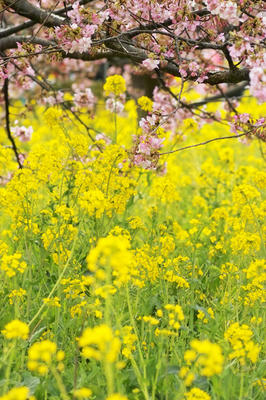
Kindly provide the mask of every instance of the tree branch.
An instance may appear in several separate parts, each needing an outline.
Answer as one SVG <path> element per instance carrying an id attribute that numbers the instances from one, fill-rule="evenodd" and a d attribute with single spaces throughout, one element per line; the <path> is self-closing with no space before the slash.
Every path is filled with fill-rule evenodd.
<path id="1" fill-rule="evenodd" d="M 170 151 L 169 152 L 159 153 L 159 156 L 171 154 L 177 152 L 188 149 L 196 147 L 202 146 L 215 141 L 228 139 L 237 138 L 244 136 L 247 136 L 249 132 L 244 133 L 239 135 L 234 135 L 223 137 L 219 137 L 208 140 L 207 141 L 192 145 L 187 146 Z"/>
<path id="2" fill-rule="evenodd" d="M 200 101 L 188 104 L 186 105 L 191 108 L 196 108 L 202 106 L 211 102 L 225 101 L 226 99 L 235 98 L 241 97 L 244 91 L 247 84 L 247 82 L 242 83 L 242 84 L 232 88 L 222 94 L 218 94 L 213 96 L 208 97 Z"/>
<path id="3" fill-rule="evenodd" d="M 126 41 L 121 40 L 117 42 L 115 36 L 114 39 L 108 42 L 107 49 L 100 52 L 94 53 L 92 48 L 91 53 L 66 53 L 63 49 L 57 48 L 58 52 L 60 52 L 64 58 L 77 59 L 85 61 L 90 61 L 98 59 L 107 58 L 109 59 L 119 55 L 122 58 L 128 58 L 132 61 L 139 64 L 149 57 L 145 50 L 136 47 L 133 43 L 129 43 L 127 39 Z M 207 77 L 203 83 L 213 85 L 224 83 L 239 83 L 245 81 L 249 81 L 249 70 L 246 68 L 241 69 L 235 68 L 232 70 L 220 71 L 207 73 Z M 37 44 L 50 45 L 54 42 L 43 41 L 43 39 L 35 38 L 32 41 L 32 37 L 14 36 L 7 38 L 0 39 L 0 52 L 10 48 L 17 48 L 16 42 L 30 41 Z M 177 77 L 182 77 L 180 73 L 178 65 L 173 60 L 169 60 L 166 66 L 159 69 Z M 201 77 L 188 75 L 185 80 L 196 81 Z"/>
<path id="4" fill-rule="evenodd" d="M 5 111 L 6 129 L 8 138 L 11 143 L 19 168 L 22 169 L 22 167 L 23 167 L 19 158 L 19 154 L 14 140 L 11 133 L 10 126 L 10 121 L 9 114 L 10 116 L 9 109 L 9 103 L 8 84 L 8 78 L 6 78 L 4 82 L 3 89 L 4 98 L 5 102 Z"/>
<path id="5" fill-rule="evenodd" d="M 16 35 L 0 39 L 0 52 L 2 52 L 9 49 L 13 49 L 17 48 L 17 42 L 21 43 L 25 43 L 29 42 L 30 43 L 42 45 L 42 46 L 47 48 L 47 50 L 51 50 L 55 52 L 61 53 L 63 58 L 68 58 L 80 60 L 85 61 L 92 61 L 106 58 L 107 60 L 119 55 L 112 50 L 104 49 L 103 48 L 102 52 L 92 52 L 91 54 L 87 53 L 80 53 L 76 52 L 72 53 L 67 53 L 62 49 L 55 47 L 57 46 L 55 42 L 50 41 L 36 37 L 34 38 L 31 36 L 25 36 Z M 15 59 L 16 57 L 2 56 L 4 60 Z M 41 52 L 37 54 L 26 54 L 25 57 L 41 54 L 43 53 Z"/>
<path id="6" fill-rule="evenodd" d="M 4 4 L 14 10 L 18 14 L 27 18 L 35 22 L 35 23 L 39 23 L 43 24 L 48 27 L 60 26 L 66 22 L 65 18 L 55 15 L 55 13 L 50 13 L 50 11 L 46 11 L 39 8 L 30 3 L 26 0 L 18 0 L 14 2 L 14 0 L 4 0 Z"/>
<path id="7" fill-rule="evenodd" d="M 19 32 L 23 30 L 31 27 L 35 25 L 36 23 L 36 21 L 29 20 L 31 21 L 27 21 L 15 26 L 12 26 L 2 30 L 0 30 L 0 38 L 3 38 L 11 35 L 12 34 Z M 69 6 L 62 8 L 59 9 L 54 11 L 53 14 L 61 16 L 62 15 L 67 11 L 69 11 L 72 9 L 72 5 L 69 5 Z M 80 5 L 84 5 L 93 1 L 95 0 L 81 0 L 80 3 Z"/>
<path id="8" fill-rule="evenodd" d="M 13 49 L 17 48 L 17 42 L 21 43 L 26 42 L 24 43 L 30 42 L 34 44 L 38 44 L 46 47 L 55 46 L 55 43 L 52 42 L 47 40 L 43 39 L 37 37 L 33 39 L 32 36 L 18 36 L 14 35 L 14 36 L 7 37 L 2 39 L 0 39 L 0 52 L 2 52 L 9 49 Z"/>

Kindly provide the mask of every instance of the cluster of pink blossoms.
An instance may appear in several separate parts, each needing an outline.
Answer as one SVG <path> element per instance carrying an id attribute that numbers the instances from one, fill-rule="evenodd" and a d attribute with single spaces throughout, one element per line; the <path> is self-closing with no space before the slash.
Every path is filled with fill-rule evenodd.
<path id="1" fill-rule="evenodd" d="M 24 126 L 18 126 L 18 121 L 15 121 L 16 125 L 17 126 L 11 127 L 11 133 L 15 136 L 13 137 L 18 137 L 21 142 L 26 142 L 30 140 L 33 132 L 33 130 L 32 126 L 29 126 L 28 128 Z"/>
<path id="2" fill-rule="evenodd" d="M 256 120 L 253 120 L 250 114 L 246 113 L 242 113 L 234 116 L 234 121 L 230 124 L 231 126 L 231 131 L 238 135 L 238 134 L 245 133 L 250 136 L 253 135 L 259 138 L 264 141 L 266 141 L 266 118 L 260 118 Z M 240 137 L 240 141 L 247 143 L 247 136 L 245 136 L 244 139 Z"/>
<path id="3" fill-rule="evenodd" d="M 143 133 L 139 136 L 133 136 L 134 143 L 132 153 L 132 160 L 133 164 L 139 167 L 146 169 L 156 169 L 159 158 L 159 151 L 162 147 L 163 141 L 166 139 L 158 137 L 159 123 L 158 117 L 154 114 L 141 119 L 139 125 Z"/>
<path id="4" fill-rule="evenodd" d="M 48 105 L 53 106 L 57 104 L 63 103 L 64 99 L 64 95 L 62 91 L 58 91 L 52 95 L 45 97 L 43 100 L 45 104 L 50 104 Z"/>
<path id="5" fill-rule="evenodd" d="M 226 1 L 222 0 L 206 0 L 207 7 L 210 12 L 214 15 L 218 15 L 229 23 L 233 25 L 238 26 L 240 22 L 239 17 L 240 11 L 237 4 L 239 2 L 227 0 Z"/>
<path id="6" fill-rule="evenodd" d="M 74 88 L 74 95 L 73 99 L 74 103 L 74 107 L 71 109 L 74 111 L 81 107 L 85 107 L 89 109 L 87 110 L 92 110 L 96 101 L 95 97 L 93 94 L 91 89 L 89 88 L 84 88 L 84 90 L 81 90 L 79 87 L 75 88 L 75 86 L 71 86 Z"/>
<path id="7" fill-rule="evenodd" d="M 75 1 L 72 6 L 72 10 L 68 12 L 68 17 L 70 20 L 70 25 L 64 25 L 58 26 L 54 28 L 53 36 L 60 44 L 60 45 L 66 53 L 72 53 L 77 52 L 81 53 L 88 52 L 91 47 L 92 43 L 92 37 L 95 33 L 100 25 L 108 18 L 109 14 L 109 10 L 102 11 L 99 13 L 91 12 L 83 6 L 79 5 L 79 1 Z"/>
<path id="8" fill-rule="evenodd" d="M 265 72 L 266 68 L 266 53 L 264 54 L 265 62 L 264 60 L 264 65 L 256 66 L 255 67 L 251 69 L 249 76 L 250 76 L 250 91 L 253 96 L 257 98 L 261 103 L 266 102 L 266 76 Z"/>

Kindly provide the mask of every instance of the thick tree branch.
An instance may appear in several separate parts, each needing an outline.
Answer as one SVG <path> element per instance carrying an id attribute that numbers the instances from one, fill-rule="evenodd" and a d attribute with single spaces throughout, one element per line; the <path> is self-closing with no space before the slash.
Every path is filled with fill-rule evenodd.
<path id="1" fill-rule="evenodd" d="M 14 2 L 14 0 L 4 0 L 4 4 L 14 10 L 18 14 L 27 18 L 37 23 L 43 24 L 48 27 L 60 26 L 67 21 L 63 17 L 55 15 L 55 13 L 51 13 L 50 11 L 46 11 L 39 8 L 30 3 L 26 0 L 18 0 Z"/>
<path id="2" fill-rule="evenodd" d="M 64 58 L 77 59 L 85 61 L 90 61 L 105 58 L 111 59 L 112 57 L 119 56 L 122 58 L 128 58 L 132 61 L 138 64 L 148 58 L 148 56 L 145 50 L 138 48 L 132 44 L 128 44 L 128 41 L 117 41 L 116 38 L 108 42 L 108 49 L 96 52 L 92 49 L 91 53 L 67 53 L 59 48 L 55 50 L 60 52 Z M 239 83 L 245 81 L 249 81 L 249 70 L 245 68 L 243 69 L 234 68 L 233 70 L 220 71 L 207 73 L 207 77 L 203 82 L 212 85 L 224 83 Z M 8 38 L 4 38 L 0 40 L 0 52 L 10 48 L 17 48 L 16 42 L 27 42 L 27 41 L 45 46 L 50 46 L 55 44 L 53 42 L 45 41 L 43 43 L 43 39 L 29 37 L 17 36 L 12 36 Z M 177 77 L 181 77 L 178 65 L 173 61 L 169 60 L 166 66 L 161 67 L 160 70 Z M 192 76 L 188 75 L 185 80 L 196 81 L 200 76 Z"/>
<path id="3" fill-rule="evenodd" d="M 216 85 L 222 83 L 237 83 L 245 81 L 249 81 L 249 70 L 245 68 L 241 69 L 234 68 L 233 70 L 220 71 L 207 73 L 207 78 L 203 81 L 211 85 Z M 108 47 L 116 51 L 121 53 L 121 57 L 126 57 L 137 63 L 141 63 L 143 61 L 148 58 L 146 51 L 138 48 L 133 45 L 122 42 L 123 46 L 115 41 L 108 43 Z M 172 61 L 168 61 L 167 65 L 159 69 L 172 75 L 177 77 L 181 77 L 181 75 L 177 64 Z M 186 80 L 195 81 L 200 77 L 187 75 Z M 68 56 L 71 58 L 71 55 Z"/>
<path id="4" fill-rule="evenodd" d="M 19 32 L 23 30 L 31 27 L 35 25 L 36 23 L 36 21 L 29 20 L 31 21 L 27 21 L 15 26 L 12 26 L 2 30 L 0 30 L 0 38 L 3 38 Z M 69 6 L 62 8 L 59 9 L 54 11 L 53 14 L 61 16 L 62 14 L 63 16 L 66 11 L 70 11 L 72 9 L 72 5 L 69 5 Z M 80 0 L 80 5 L 84 5 L 93 1 L 95 0 L 82 0 L 81 2 Z M 44 23 L 43 23 L 44 25 L 46 24 Z"/>
<path id="5" fill-rule="evenodd" d="M 15 33 L 19 32 L 23 30 L 31 27 L 35 25 L 37 23 L 35 22 L 30 20 L 30 21 L 25 22 L 18 25 L 6 28 L 7 29 L 0 30 L 0 38 L 8 37 L 9 36 Z"/>
<path id="6" fill-rule="evenodd" d="M 228 90 L 223 94 L 225 95 L 219 94 L 221 95 L 217 94 L 218 95 L 208 97 L 200 101 L 188 104 L 189 108 L 196 108 L 202 106 L 211 102 L 217 102 L 222 100 L 223 101 L 226 99 L 237 98 L 241 97 L 244 91 L 247 84 L 247 82 L 245 82 L 241 84 Z"/>
<path id="7" fill-rule="evenodd" d="M 1 39 L 0 40 L 0 52 L 2 52 L 9 49 L 13 49 L 17 48 L 17 42 L 21 43 L 25 42 L 26 43 L 30 42 L 34 44 L 38 44 L 47 47 L 55 46 L 55 43 L 51 42 L 47 40 L 43 39 L 37 37 L 32 40 L 32 36 L 14 36 L 16 35 L 8 37 Z"/>
<path id="8" fill-rule="evenodd" d="M 56 43 L 43 39 L 37 37 L 33 38 L 32 36 L 25 36 L 13 35 L 13 36 L 1 39 L 0 40 L 0 52 L 10 49 L 17 49 L 17 42 L 22 43 L 30 43 L 37 44 L 41 45 L 46 48 L 47 52 L 50 53 L 50 51 L 61 53 L 63 58 L 68 58 L 86 61 L 92 61 L 100 59 L 110 59 L 118 55 L 112 50 L 104 49 L 101 51 L 89 53 L 81 53 L 75 52 L 70 54 L 61 49 L 56 47 Z M 4 60 L 8 60 L 17 57 L 11 57 L 5 56 L 7 57 L 3 57 Z M 37 54 L 45 53 L 45 49 L 44 51 Z M 27 57 L 31 55 L 31 54 L 24 56 Z"/>

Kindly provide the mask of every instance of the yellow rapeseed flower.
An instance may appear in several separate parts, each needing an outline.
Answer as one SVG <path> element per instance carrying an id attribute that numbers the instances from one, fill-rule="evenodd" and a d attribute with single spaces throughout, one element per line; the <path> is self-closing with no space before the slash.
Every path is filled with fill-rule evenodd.
<path id="1" fill-rule="evenodd" d="M 9 303 L 12 304 L 14 303 L 14 299 L 16 298 L 21 299 L 25 296 L 27 292 L 24 289 L 20 288 L 21 289 L 16 289 L 12 290 L 8 296 L 9 300 Z"/>
<path id="2" fill-rule="evenodd" d="M 13 339 L 20 338 L 25 340 L 28 338 L 29 332 L 29 328 L 27 324 L 19 320 L 13 320 L 7 324 L 1 332 L 7 339 Z"/>
<path id="3" fill-rule="evenodd" d="M 6 275 L 10 278 L 14 276 L 19 272 L 19 273 L 23 273 L 27 267 L 27 264 L 23 261 L 19 260 L 23 257 L 21 253 L 16 253 L 12 255 L 4 254 L 2 257 L 0 268 L 0 270 L 4 271 Z"/>
<path id="4" fill-rule="evenodd" d="M 142 110 L 145 111 L 151 112 L 153 107 L 153 103 L 151 99 L 146 96 L 142 96 L 138 99 L 138 103 Z"/>
<path id="5" fill-rule="evenodd" d="M 114 394 L 113 394 L 107 397 L 106 400 L 128 400 L 128 398 L 126 396 L 116 393 Z"/>
<path id="6" fill-rule="evenodd" d="M 59 299 L 56 295 L 54 298 L 45 298 L 44 297 L 43 302 L 46 304 L 51 307 L 56 307 L 60 308 L 61 306 L 60 301 L 59 303 Z"/>
<path id="7" fill-rule="evenodd" d="M 222 354 L 220 346 L 207 340 L 199 341 L 201 340 L 194 339 L 191 343 L 191 349 L 186 351 L 184 357 L 184 358 L 189 366 L 194 360 L 195 366 L 199 368 L 199 374 L 208 377 L 221 373 L 223 368 L 223 364 L 224 358 Z"/>
<path id="8" fill-rule="evenodd" d="M 224 334 L 225 339 L 230 343 L 233 349 L 229 356 L 229 359 L 237 358 L 242 366 L 246 364 L 246 359 L 250 360 L 252 363 L 256 363 L 260 350 L 260 346 L 254 343 L 251 338 L 252 338 L 253 334 L 252 330 L 245 324 L 241 325 L 237 322 L 232 324 L 231 324 Z"/>
<path id="9" fill-rule="evenodd" d="M 90 398 L 92 394 L 92 393 L 91 389 L 83 387 L 83 388 L 78 389 L 74 391 L 74 394 L 73 392 L 75 398 L 82 399 Z"/>
<path id="10" fill-rule="evenodd" d="M 125 79 L 120 75 L 114 75 L 107 77 L 106 81 L 103 87 L 103 88 L 107 95 L 108 95 L 111 93 L 112 93 L 116 96 L 117 96 L 125 92 L 126 90 L 126 86 Z"/>
<path id="11" fill-rule="evenodd" d="M 106 268 L 110 266 L 112 270 L 112 274 L 116 281 L 122 283 L 127 282 L 130 278 L 130 266 L 133 258 L 130 249 L 130 243 L 129 239 L 125 236 L 119 235 L 120 236 L 109 235 L 104 238 L 100 238 L 96 246 L 90 252 L 87 258 L 88 266 L 89 270 L 96 273 L 97 278 L 97 271 L 101 267 Z"/>
<path id="12" fill-rule="evenodd" d="M 30 396 L 30 392 L 28 387 L 22 386 L 23 387 L 14 388 L 9 391 L 9 392 L 2 396 L 0 396 L 0 400 L 35 400 L 35 398 L 34 396 Z"/>
<path id="13" fill-rule="evenodd" d="M 60 371 L 63 370 L 64 366 L 62 362 L 64 358 L 65 354 L 62 350 L 57 351 L 57 344 L 49 340 L 42 340 L 44 341 L 34 343 L 29 349 L 28 354 L 28 363 L 27 365 L 30 371 L 35 371 L 41 375 L 46 375 L 52 362 L 58 362 L 57 367 Z"/>
<path id="14" fill-rule="evenodd" d="M 108 362 L 113 363 L 117 360 L 118 355 L 120 351 L 121 343 L 119 337 L 115 336 L 111 328 L 107 324 L 103 324 L 92 328 L 86 328 L 82 334 L 78 341 L 79 345 L 82 349 L 82 356 L 89 359 L 92 358 L 99 361 L 104 360 Z"/>
<path id="15" fill-rule="evenodd" d="M 204 391 L 198 388 L 192 388 L 189 392 L 185 393 L 185 399 L 188 400 L 211 400 L 211 397 Z"/>

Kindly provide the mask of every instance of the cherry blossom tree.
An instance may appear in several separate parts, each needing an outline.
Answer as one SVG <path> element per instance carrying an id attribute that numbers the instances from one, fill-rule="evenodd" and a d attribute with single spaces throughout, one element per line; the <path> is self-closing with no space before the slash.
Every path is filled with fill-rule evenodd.
<path id="1" fill-rule="evenodd" d="M 18 136 L 22 131 L 23 140 L 27 140 L 31 133 L 18 126 L 10 130 L 8 110 L 11 93 L 22 91 L 30 98 L 37 93 L 36 86 L 41 90 L 36 100 L 66 107 L 60 85 L 67 80 L 73 91 L 74 101 L 71 111 L 78 118 L 78 110 L 81 104 L 86 104 L 89 110 L 93 109 L 95 98 L 90 88 L 101 67 L 108 75 L 119 72 L 134 86 L 134 76 L 150 75 L 155 83 L 153 93 L 153 107 L 140 122 L 143 133 L 142 137 L 135 140 L 135 163 L 148 168 L 155 164 L 163 141 L 157 137 L 155 128 L 164 125 L 176 135 L 179 124 L 189 117 L 203 123 L 211 120 L 222 121 L 219 113 L 206 112 L 206 103 L 220 100 L 228 111 L 228 121 L 231 125 L 233 134 L 242 135 L 254 135 L 265 141 L 265 119 L 254 120 L 250 114 L 239 114 L 236 109 L 238 102 L 246 88 L 260 102 L 266 102 L 266 55 L 265 48 L 266 26 L 266 3 L 262 0 L 107 0 L 0 0 L 1 23 L 0 32 L 0 83 L 3 88 L 1 101 L 5 104 L 7 133 L 14 147 L 12 133 Z M 189 103 L 184 92 L 184 87 L 189 82 L 189 86 L 202 94 L 202 100 Z M 122 111 L 125 94 L 114 105 L 114 99 L 110 98 L 107 104 L 110 110 Z M 57 77 L 57 85 L 53 85 L 47 78 L 52 71 Z M 18 162 L 22 167 L 16 148 L 14 148 Z M 156 156 L 147 161 L 151 154 Z"/>

